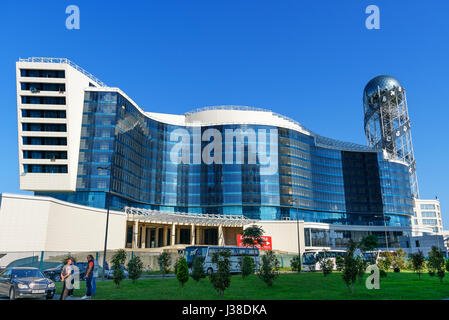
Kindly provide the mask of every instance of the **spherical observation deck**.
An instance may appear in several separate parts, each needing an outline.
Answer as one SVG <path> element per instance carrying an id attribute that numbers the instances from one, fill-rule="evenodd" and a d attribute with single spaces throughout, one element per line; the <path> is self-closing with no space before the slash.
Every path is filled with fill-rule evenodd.
<path id="1" fill-rule="evenodd" d="M 388 90 L 395 88 L 393 87 L 398 87 L 402 88 L 402 86 L 398 80 L 393 77 L 386 75 L 380 75 L 370 80 L 365 87 L 364 92 L 364 96 L 370 97 L 374 94 L 378 92 L 378 87 L 381 90 L 389 89 Z"/>

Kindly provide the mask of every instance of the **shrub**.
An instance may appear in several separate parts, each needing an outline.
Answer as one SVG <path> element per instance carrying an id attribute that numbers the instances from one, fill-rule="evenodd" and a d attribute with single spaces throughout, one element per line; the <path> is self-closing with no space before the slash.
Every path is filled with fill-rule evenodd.
<path id="1" fill-rule="evenodd" d="M 399 250 L 394 251 L 392 255 L 392 266 L 394 270 L 394 272 L 400 272 L 400 270 L 405 268 L 406 262 L 406 258 L 407 254 L 401 249 L 397 249 Z"/>
<path id="2" fill-rule="evenodd" d="M 368 262 L 363 259 L 364 258 L 358 257 L 356 259 L 357 277 L 359 279 L 359 283 L 362 283 L 363 277 L 366 271 L 367 265 L 368 267 Z"/>
<path id="3" fill-rule="evenodd" d="M 164 277 L 169 272 L 169 268 L 171 263 L 170 254 L 167 252 L 163 252 L 159 255 L 158 259 L 158 263 L 163 276 Z"/>
<path id="4" fill-rule="evenodd" d="M 342 273 L 342 278 L 346 285 L 350 293 L 354 293 L 354 286 L 358 273 L 358 265 L 357 261 L 354 257 L 354 253 L 356 248 L 356 244 L 354 241 L 350 240 L 348 244 L 348 248 L 345 255 L 343 257 L 344 261 Z"/>
<path id="5" fill-rule="evenodd" d="M 379 274 L 381 278 L 383 278 L 387 277 L 387 272 L 385 270 L 381 269 L 379 269 Z"/>
<path id="6" fill-rule="evenodd" d="M 126 254 L 125 250 L 121 249 L 120 248 L 113 256 L 111 261 L 114 269 L 113 272 L 113 280 L 117 287 L 119 287 L 120 283 L 124 278 L 125 277 L 124 272 L 122 268 L 126 260 Z"/>
<path id="7" fill-rule="evenodd" d="M 439 277 L 441 284 L 445 275 L 445 264 L 444 255 L 441 249 L 435 246 L 433 246 L 429 253 L 428 263 L 429 269 L 435 274 Z"/>
<path id="8" fill-rule="evenodd" d="M 242 278 L 244 278 L 254 273 L 254 261 L 250 256 L 244 255 L 244 256 L 240 258 L 239 262 L 241 271 Z"/>
<path id="9" fill-rule="evenodd" d="M 230 286 L 231 277 L 230 268 L 230 259 L 229 259 L 231 255 L 229 250 L 220 250 L 222 251 L 215 252 L 212 256 L 212 263 L 216 264 L 217 268 L 216 272 L 210 274 L 210 280 L 214 288 L 217 292 L 219 297 L 221 297 L 224 295 L 224 291 Z"/>
<path id="10" fill-rule="evenodd" d="M 445 265 L 446 271 L 449 272 L 449 258 L 447 261 L 446 259 Z"/>
<path id="11" fill-rule="evenodd" d="M 338 271 L 342 271 L 344 267 L 344 261 L 343 257 L 339 256 L 337 256 L 336 259 L 336 268 Z"/>
<path id="12" fill-rule="evenodd" d="M 318 258 L 318 263 L 320 267 L 323 272 L 323 275 L 326 276 L 332 272 L 334 267 L 334 265 L 333 261 L 329 258 L 327 257 L 328 255 L 327 251 L 325 250 L 322 255 Z"/>
<path id="13" fill-rule="evenodd" d="M 292 271 L 300 272 L 301 270 L 301 259 L 299 255 L 298 255 L 294 257 L 293 257 L 290 263 L 290 264 Z"/>
<path id="14" fill-rule="evenodd" d="M 273 281 L 277 278 L 280 265 L 280 263 L 278 259 L 271 250 L 269 250 L 261 257 L 262 261 L 261 267 L 259 273 L 259 278 L 263 280 L 268 286 L 272 286 L 273 285 Z"/>
<path id="15" fill-rule="evenodd" d="M 177 265 L 176 274 L 177 279 L 179 282 L 182 288 L 183 288 L 185 283 L 188 281 L 189 277 L 189 272 L 186 260 L 185 258 L 182 258 L 178 261 Z"/>
<path id="16" fill-rule="evenodd" d="M 422 251 L 419 250 L 418 252 L 414 254 L 410 254 L 410 258 L 412 266 L 413 271 L 417 273 L 418 275 L 419 280 L 421 275 L 423 268 L 424 270 L 425 258 L 423 254 Z"/>
<path id="17" fill-rule="evenodd" d="M 140 257 L 138 256 L 134 256 L 128 263 L 128 270 L 129 278 L 132 279 L 133 283 L 137 282 L 136 281 L 141 275 L 143 271 L 143 263 Z"/>
<path id="18" fill-rule="evenodd" d="M 390 268 L 392 264 L 393 255 L 391 252 L 385 251 L 387 252 L 382 252 L 380 253 L 377 265 L 378 265 L 379 269 L 385 271 L 383 272 L 387 272 Z"/>
<path id="19" fill-rule="evenodd" d="M 198 282 L 200 279 L 205 277 L 204 266 L 204 257 L 196 257 L 193 259 L 192 268 L 192 273 L 191 275 L 194 280 Z"/>

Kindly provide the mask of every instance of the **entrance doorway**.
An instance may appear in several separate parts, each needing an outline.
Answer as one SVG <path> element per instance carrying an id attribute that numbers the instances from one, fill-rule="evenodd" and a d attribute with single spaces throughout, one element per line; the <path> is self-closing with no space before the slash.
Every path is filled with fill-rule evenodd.
<path id="1" fill-rule="evenodd" d="M 206 228 L 208 229 L 204 229 L 204 244 L 209 245 L 218 245 L 218 228 Z"/>

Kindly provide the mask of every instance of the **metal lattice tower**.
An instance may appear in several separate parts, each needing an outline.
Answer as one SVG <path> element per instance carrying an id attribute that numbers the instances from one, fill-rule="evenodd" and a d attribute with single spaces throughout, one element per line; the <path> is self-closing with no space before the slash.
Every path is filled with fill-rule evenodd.
<path id="1" fill-rule="evenodd" d="M 416 164 L 414 156 L 411 133 L 411 128 L 407 105 L 406 92 L 397 79 L 389 76 L 382 75 L 374 78 L 368 82 L 364 90 L 363 98 L 364 110 L 364 127 L 368 142 L 371 147 L 383 150 L 385 156 L 390 159 L 403 161 L 409 165 L 410 180 L 412 193 L 415 198 L 419 198 L 419 194 L 416 170 Z"/>

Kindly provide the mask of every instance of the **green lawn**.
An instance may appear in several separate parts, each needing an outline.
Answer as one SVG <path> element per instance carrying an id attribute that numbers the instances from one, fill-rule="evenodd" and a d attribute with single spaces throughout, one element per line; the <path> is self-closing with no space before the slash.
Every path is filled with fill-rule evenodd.
<path id="1" fill-rule="evenodd" d="M 437 277 L 431 277 L 427 274 L 423 274 L 420 281 L 417 275 L 412 273 L 395 273 L 389 272 L 387 278 L 382 278 L 379 290 L 369 290 L 365 288 L 364 282 L 356 285 L 354 295 L 349 294 L 340 273 L 333 273 L 325 278 L 321 273 L 281 274 L 272 287 L 269 287 L 255 275 L 243 280 L 238 274 L 232 277 L 230 288 L 225 291 L 224 299 L 256 299 L 260 300 L 269 299 L 294 300 L 299 299 L 388 299 L 440 299 L 449 298 L 449 278 L 445 278 L 442 285 Z M 133 284 L 131 280 L 124 280 L 117 289 L 112 281 L 102 282 L 97 282 L 97 292 L 95 299 L 185 299 L 199 300 L 206 299 L 217 299 L 217 295 L 208 279 L 202 279 L 198 284 L 191 277 L 182 290 L 176 278 L 166 279 L 142 279 Z M 75 290 L 75 296 L 83 296 L 85 292 L 85 283 L 81 283 L 81 290 Z M 57 293 L 61 292 L 61 283 L 57 284 Z"/>

